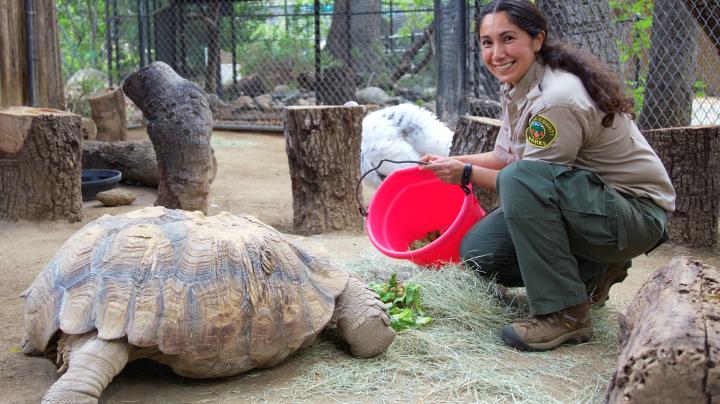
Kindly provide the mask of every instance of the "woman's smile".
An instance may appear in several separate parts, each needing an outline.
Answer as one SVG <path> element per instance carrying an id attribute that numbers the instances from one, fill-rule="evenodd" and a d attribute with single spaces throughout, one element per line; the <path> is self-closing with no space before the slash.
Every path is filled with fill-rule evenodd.
<path id="1" fill-rule="evenodd" d="M 544 32 L 540 32 L 534 39 L 519 27 L 510 22 L 506 12 L 497 12 L 485 16 L 482 20 L 479 32 L 483 58 L 484 62 L 493 75 L 503 83 L 517 84 L 529 69 L 535 61 L 537 52 L 541 49 L 544 38 Z"/>

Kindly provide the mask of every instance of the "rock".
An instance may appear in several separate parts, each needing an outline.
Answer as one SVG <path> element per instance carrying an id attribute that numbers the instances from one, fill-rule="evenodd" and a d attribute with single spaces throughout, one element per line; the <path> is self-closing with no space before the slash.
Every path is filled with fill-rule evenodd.
<path id="1" fill-rule="evenodd" d="M 81 117 L 81 131 L 83 140 L 95 140 L 97 136 L 97 128 L 95 123 L 91 118 Z"/>
<path id="2" fill-rule="evenodd" d="M 115 188 L 110 190 L 97 193 L 96 198 L 99 201 L 104 205 L 109 207 L 118 206 L 128 205 L 132 204 L 136 200 L 136 196 L 133 192 L 120 188 Z"/>
<path id="3" fill-rule="evenodd" d="M 243 111 L 249 110 L 253 110 L 257 109 L 252 97 L 245 95 L 241 95 L 232 102 L 232 105 L 237 109 Z"/>
<path id="4" fill-rule="evenodd" d="M 256 105 L 264 112 L 272 112 L 281 109 L 273 100 L 272 94 L 263 94 L 253 98 Z"/>
<path id="5" fill-rule="evenodd" d="M 312 98 L 302 98 L 298 100 L 297 99 L 296 105 L 299 106 L 309 106 L 316 105 L 316 102 L 314 97 Z"/>
<path id="6" fill-rule="evenodd" d="M 355 93 L 356 97 L 356 101 L 361 104 L 374 104 L 383 105 L 387 103 L 390 98 L 386 92 L 380 88 L 376 87 L 367 87 L 359 90 Z"/>
<path id="7" fill-rule="evenodd" d="M 280 84 L 275 86 L 272 91 L 274 93 L 286 93 L 290 91 L 290 89 L 288 85 L 284 84 Z"/>

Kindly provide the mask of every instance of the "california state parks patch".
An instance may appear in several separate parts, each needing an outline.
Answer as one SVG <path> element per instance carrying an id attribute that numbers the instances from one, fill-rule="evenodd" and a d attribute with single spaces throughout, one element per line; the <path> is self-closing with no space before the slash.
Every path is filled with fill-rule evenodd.
<path id="1" fill-rule="evenodd" d="M 544 149 L 550 146 L 556 139 L 558 134 L 555 125 L 549 120 L 541 115 L 538 114 L 532 117 L 526 131 L 526 139 L 528 143 L 538 148 Z"/>

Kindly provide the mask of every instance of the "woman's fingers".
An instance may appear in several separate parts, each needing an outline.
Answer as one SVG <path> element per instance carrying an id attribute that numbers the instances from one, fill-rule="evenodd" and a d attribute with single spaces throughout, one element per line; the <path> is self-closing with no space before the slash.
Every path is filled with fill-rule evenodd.
<path id="1" fill-rule="evenodd" d="M 462 171 L 464 164 L 458 160 L 451 158 L 440 158 L 423 167 L 423 168 L 433 171 L 441 181 L 452 184 L 460 184 Z"/>

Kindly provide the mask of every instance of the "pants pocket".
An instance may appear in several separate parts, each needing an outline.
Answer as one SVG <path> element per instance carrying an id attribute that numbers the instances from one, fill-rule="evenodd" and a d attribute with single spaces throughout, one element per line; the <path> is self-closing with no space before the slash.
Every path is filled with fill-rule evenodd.
<path id="1" fill-rule="evenodd" d="M 606 246 L 624 244 L 619 238 L 617 216 L 614 191 L 593 173 L 585 170 L 573 170 L 556 179 L 556 186 L 560 210 L 569 232 L 571 242 L 575 240 L 587 245 Z"/>

